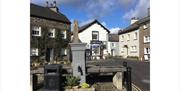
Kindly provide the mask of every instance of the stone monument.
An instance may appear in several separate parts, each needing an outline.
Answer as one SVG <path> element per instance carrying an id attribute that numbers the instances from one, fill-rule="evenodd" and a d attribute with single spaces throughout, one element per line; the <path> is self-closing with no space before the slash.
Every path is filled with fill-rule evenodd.
<path id="1" fill-rule="evenodd" d="M 86 82 L 86 77 L 85 62 L 85 55 L 86 43 L 81 43 L 81 42 L 78 36 L 78 30 L 79 32 L 78 27 L 78 23 L 75 19 L 74 23 L 73 38 L 72 43 L 69 43 L 71 48 L 72 56 L 72 64 L 73 72 L 73 76 L 80 77 L 81 81 L 80 79 L 80 83 L 82 83 Z"/>

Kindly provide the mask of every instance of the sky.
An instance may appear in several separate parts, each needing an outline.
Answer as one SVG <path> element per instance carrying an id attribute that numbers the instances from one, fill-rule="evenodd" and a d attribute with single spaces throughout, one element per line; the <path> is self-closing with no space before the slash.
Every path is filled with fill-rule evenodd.
<path id="1" fill-rule="evenodd" d="M 142 18 L 146 16 L 148 12 L 147 9 L 150 8 L 150 1 L 148 0 L 56 0 L 56 2 L 60 12 L 67 16 L 68 19 L 73 23 L 74 20 L 78 20 L 79 24 L 79 26 L 81 26 L 90 22 L 96 19 L 113 33 L 117 33 L 119 31 L 117 30 L 123 29 L 129 26 L 130 25 L 130 21 L 132 17 Z M 38 4 L 36 5 L 46 6 L 46 1 L 48 1 L 50 3 L 48 4 L 53 3 L 54 0 L 31 0 L 31 3 Z"/>

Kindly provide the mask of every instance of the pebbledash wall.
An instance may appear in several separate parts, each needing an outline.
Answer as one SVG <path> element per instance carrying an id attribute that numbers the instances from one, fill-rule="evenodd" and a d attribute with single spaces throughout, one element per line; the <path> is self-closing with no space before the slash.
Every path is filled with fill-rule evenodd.
<path id="1" fill-rule="evenodd" d="M 119 50 L 120 50 L 119 52 L 120 56 L 124 56 L 122 57 L 127 58 L 129 56 L 138 57 L 138 59 L 144 61 L 142 60 L 149 61 L 150 59 L 150 16 L 146 16 L 148 17 L 145 17 L 141 19 L 136 21 L 129 26 L 123 30 L 120 30 L 118 34 L 119 34 Z M 137 36 L 137 39 L 134 39 L 135 35 Z"/>
<path id="2" fill-rule="evenodd" d="M 119 35 L 119 51 L 120 49 L 119 53 L 121 57 L 122 56 L 125 58 L 129 56 L 135 56 L 139 57 L 139 29 L 136 29 L 136 30 L 123 34 Z"/>

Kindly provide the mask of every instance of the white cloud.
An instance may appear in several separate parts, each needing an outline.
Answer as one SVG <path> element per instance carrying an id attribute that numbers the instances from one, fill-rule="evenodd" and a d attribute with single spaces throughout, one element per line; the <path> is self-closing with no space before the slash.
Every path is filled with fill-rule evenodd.
<path id="1" fill-rule="evenodd" d="M 124 14 L 123 18 L 125 19 L 129 19 L 128 20 L 132 18 L 132 17 L 136 17 L 141 18 L 145 16 L 147 16 L 148 12 L 148 8 L 150 7 L 150 3 L 149 0 L 139 0 L 137 4 L 134 9 L 132 9 Z"/>
<path id="2" fill-rule="evenodd" d="M 55 0 L 57 2 L 57 6 L 65 5 L 77 8 L 77 9 L 82 10 L 86 12 L 87 12 L 89 18 L 95 18 L 97 19 L 109 14 L 110 13 L 115 9 L 118 7 L 122 8 L 123 11 L 126 7 L 132 6 L 131 5 L 137 0 Z M 31 3 L 40 4 L 38 5 L 46 6 L 46 1 L 49 1 L 49 4 L 53 2 L 54 0 L 31 0 Z"/>
<path id="3" fill-rule="evenodd" d="M 113 28 L 111 28 L 110 31 L 112 33 L 117 34 L 118 32 L 121 28 L 117 27 Z"/>

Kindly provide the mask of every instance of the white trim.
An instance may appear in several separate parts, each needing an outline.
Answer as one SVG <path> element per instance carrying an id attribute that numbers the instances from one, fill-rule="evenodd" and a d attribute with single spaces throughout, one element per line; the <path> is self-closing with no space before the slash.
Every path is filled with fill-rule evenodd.
<path id="1" fill-rule="evenodd" d="M 51 38 L 55 38 L 55 28 L 50 28 L 48 32 L 48 36 Z M 50 35 L 50 33 L 51 33 L 51 34 Z"/>
<path id="2" fill-rule="evenodd" d="M 41 36 L 41 27 L 39 26 L 32 26 L 32 36 Z"/>

